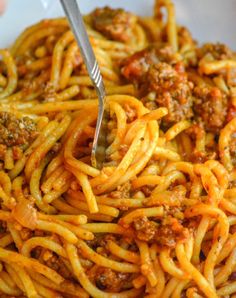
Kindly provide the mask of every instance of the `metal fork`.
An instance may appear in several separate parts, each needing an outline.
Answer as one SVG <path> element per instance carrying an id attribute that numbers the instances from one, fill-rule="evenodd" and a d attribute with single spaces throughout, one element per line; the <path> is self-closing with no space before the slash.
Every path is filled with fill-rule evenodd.
<path id="1" fill-rule="evenodd" d="M 78 44 L 79 48 L 91 80 L 92 81 L 97 93 L 99 102 L 98 115 L 94 139 L 92 148 L 91 159 L 92 166 L 96 167 L 100 169 L 105 161 L 106 145 L 107 128 L 108 112 L 105 108 L 105 89 L 103 81 L 98 64 L 97 62 L 84 25 L 83 18 L 80 11 L 76 0 L 60 0 L 62 6 L 70 25 L 72 31 Z"/>

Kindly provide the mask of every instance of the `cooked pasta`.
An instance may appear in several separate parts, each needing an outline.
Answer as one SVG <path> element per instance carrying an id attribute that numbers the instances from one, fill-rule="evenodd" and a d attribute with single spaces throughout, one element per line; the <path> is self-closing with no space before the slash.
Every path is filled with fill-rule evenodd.
<path id="1" fill-rule="evenodd" d="M 236 85 L 236 54 L 225 45 L 218 43 L 199 46 L 187 29 L 177 24 L 175 18 L 175 9 L 171 0 L 160 0 L 155 3 L 153 18 L 142 18 L 121 9 L 99 8 L 83 18 L 105 83 L 109 113 L 106 159 L 101 170 L 92 167 L 90 158 L 98 108 L 96 94 L 67 21 L 63 18 L 42 21 L 26 29 L 9 49 L 0 49 L 0 297 L 132 298 L 162 298 L 235 297 L 236 289 Z"/>

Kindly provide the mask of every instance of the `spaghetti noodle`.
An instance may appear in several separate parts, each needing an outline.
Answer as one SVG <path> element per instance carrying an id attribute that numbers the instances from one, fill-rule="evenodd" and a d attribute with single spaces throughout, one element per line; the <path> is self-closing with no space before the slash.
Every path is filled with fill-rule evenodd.
<path id="1" fill-rule="evenodd" d="M 236 159 L 236 124 L 235 77 L 236 55 L 223 44 L 207 44 L 200 47 L 192 38 L 188 30 L 176 24 L 174 7 L 171 0 L 158 0 L 155 5 L 153 18 L 140 18 L 121 9 L 99 8 L 84 18 L 93 48 L 100 65 L 105 84 L 110 112 L 108 143 L 105 162 L 102 171 L 92 167 L 90 162 L 91 146 L 95 129 L 98 104 L 95 91 L 87 73 L 74 38 L 64 18 L 42 21 L 26 29 L 9 49 L 0 50 L 0 281 L 0 297 L 129 298 L 133 297 L 158 298 L 235 297 L 236 289 Z"/>

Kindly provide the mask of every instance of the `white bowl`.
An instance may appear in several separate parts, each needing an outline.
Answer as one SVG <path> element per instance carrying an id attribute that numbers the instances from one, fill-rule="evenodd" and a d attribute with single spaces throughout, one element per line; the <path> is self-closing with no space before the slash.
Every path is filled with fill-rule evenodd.
<path id="1" fill-rule="evenodd" d="M 234 30 L 236 23 L 236 0 L 173 0 L 176 6 L 177 18 L 178 22 L 188 27 L 195 38 L 201 42 L 211 41 L 212 42 L 220 41 L 229 45 L 236 50 L 236 34 Z M 6 13 L 0 17 L 0 48 L 5 47 L 12 43 L 19 33 L 26 27 L 44 18 L 54 17 L 63 15 L 60 5 L 59 0 L 8 0 L 8 5 Z M 101 6 L 108 5 L 114 7 L 122 7 L 141 15 L 152 15 L 153 0 L 79 0 L 79 4 L 83 13 L 87 13 L 97 6 Z"/>

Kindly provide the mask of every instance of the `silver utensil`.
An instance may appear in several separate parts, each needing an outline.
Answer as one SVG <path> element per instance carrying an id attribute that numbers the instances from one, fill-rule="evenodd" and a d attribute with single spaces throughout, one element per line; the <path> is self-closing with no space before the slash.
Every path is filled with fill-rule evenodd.
<path id="1" fill-rule="evenodd" d="M 72 31 L 78 44 L 84 62 L 91 80 L 92 81 L 97 93 L 99 102 L 98 115 L 96 126 L 95 134 L 92 148 L 91 161 L 92 165 L 97 168 L 101 169 L 102 165 L 105 160 L 106 144 L 106 137 L 107 127 L 108 113 L 105 107 L 105 89 L 103 81 L 98 64 L 97 62 L 84 25 L 83 18 L 80 11 L 76 0 L 60 0 L 62 6 L 70 25 Z"/>

